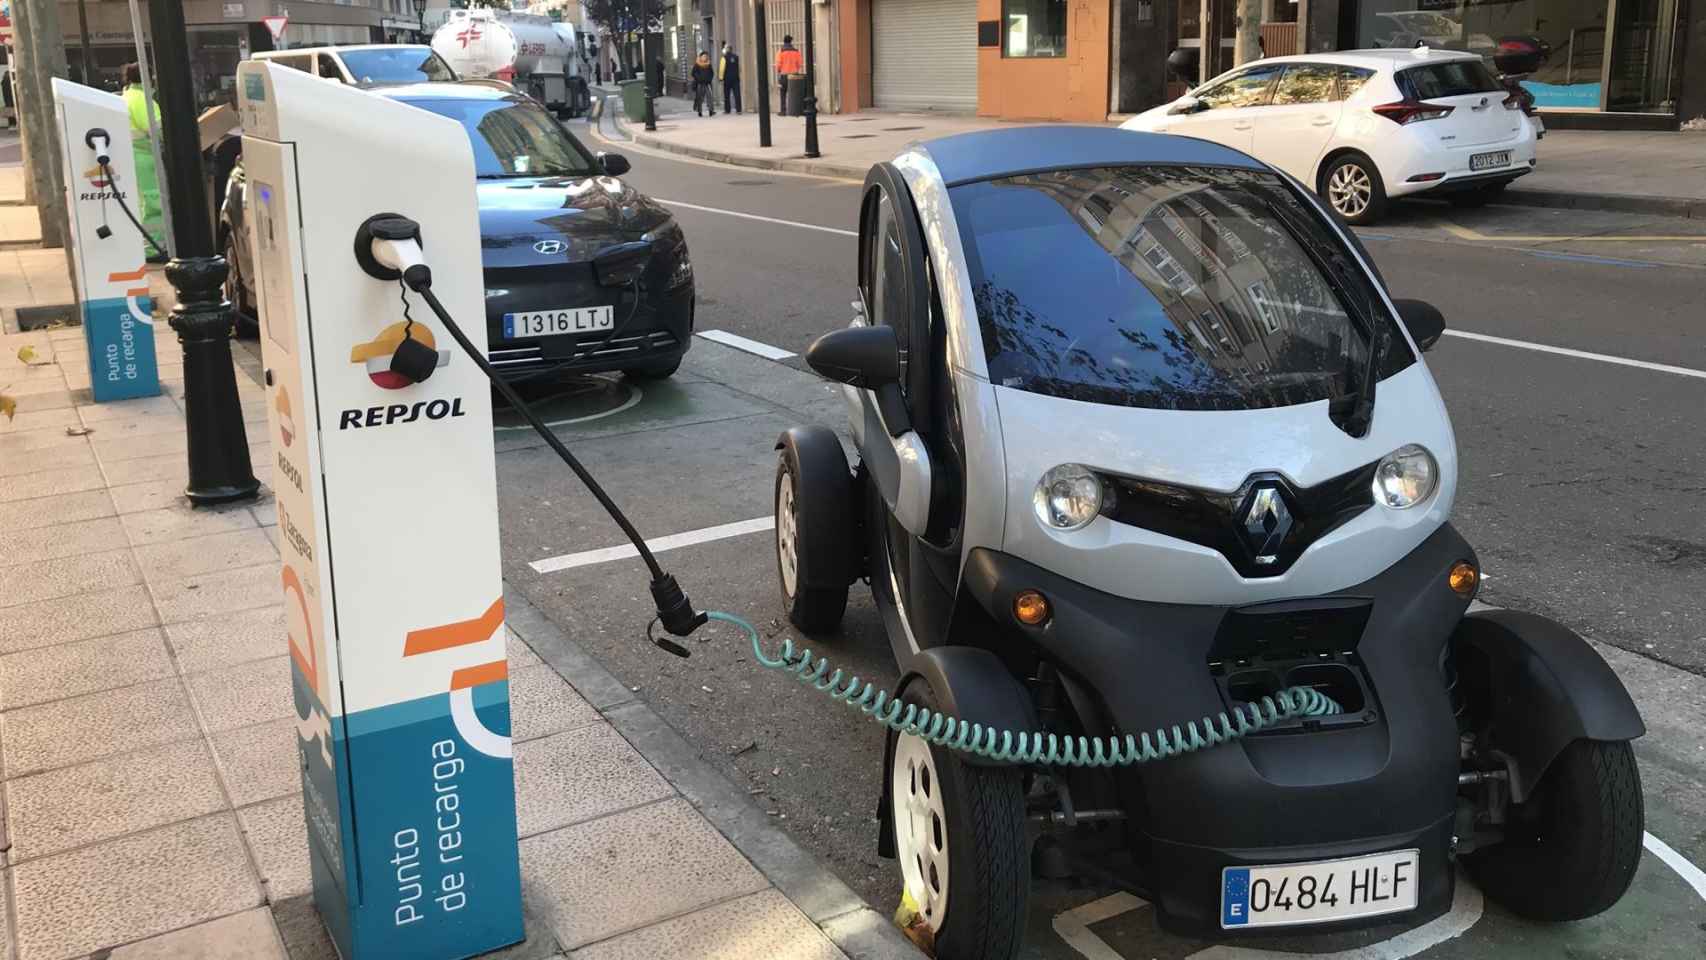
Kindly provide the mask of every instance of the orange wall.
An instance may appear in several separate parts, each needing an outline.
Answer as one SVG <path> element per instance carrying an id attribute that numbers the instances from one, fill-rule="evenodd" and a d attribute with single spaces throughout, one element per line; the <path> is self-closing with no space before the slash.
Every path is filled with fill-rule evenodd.
<path id="1" fill-rule="evenodd" d="M 840 38 L 840 76 L 841 112 L 853 112 L 872 106 L 871 91 L 872 70 L 871 57 L 871 21 L 870 0 L 842 0 L 836 6 L 838 18 L 837 27 Z"/>
<path id="2" fill-rule="evenodd" d="M 1070 0 L 1067 55 L 1061 58 L 1004 58 L 997 46 L 978 49 L 978 115 L 1011 119 L 1041 119 L 1103 122 L 1108 113 L 1111 0 Z M 1001 20 L 1001 0 L 978 0 L 978 20 Z"/>

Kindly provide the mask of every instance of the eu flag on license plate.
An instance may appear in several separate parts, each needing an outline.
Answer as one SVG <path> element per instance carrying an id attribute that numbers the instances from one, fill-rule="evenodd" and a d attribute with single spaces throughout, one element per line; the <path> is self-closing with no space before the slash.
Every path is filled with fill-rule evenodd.
<path id="1" fill-rule="evenodd" d="M 1223 870 L 1223 895 L 1222 900 L 1223 926 L 1232 926 L 1248 923 L 1250 884 L 1250 870 L 1245 868 Z"/>

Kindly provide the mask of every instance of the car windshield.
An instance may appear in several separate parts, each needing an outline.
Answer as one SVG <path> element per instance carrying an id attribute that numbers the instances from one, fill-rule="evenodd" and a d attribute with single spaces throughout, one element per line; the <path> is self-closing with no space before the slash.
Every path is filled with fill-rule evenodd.
<path id="1" fill-rule="evenodd" d="M 356 82 L 380 84 L 453 81 L 457 79 L 453 70 L 428 47 L 400 47 L 384 49 L 341 50 L 337 53 Z"/>
<path id="2" fill-rule="evenodd" d="M 1037 173 L 959 185 L 950 192 L 966 255 L 991 382 L 1004 387 L 1097 403 L 1177 410 L 1234 410 L 1276 407 L 1339 398 L 1355 387 L 1367 355 L 1367 340 L 1345 304 L 1363 305 L 1389 333 L 1382 379 L 1412 363 L 1414 357 L 1362 270 L 1329 267 L 1353 261 L 1342 240 L 1273 173 L 1217 168 L 1125 166 Z"/>
<path id="3" fill-rule="evenodd" d="M 438 100 L 410 100 L 412 104 L 458 121 L 465 127 L 472 141 L 477 176 L 483 179 L 553 176 L 587 176 L 596 172 L 592 157 L 535 102 L 518 99 L 486 100 L 442 99 Z"/>

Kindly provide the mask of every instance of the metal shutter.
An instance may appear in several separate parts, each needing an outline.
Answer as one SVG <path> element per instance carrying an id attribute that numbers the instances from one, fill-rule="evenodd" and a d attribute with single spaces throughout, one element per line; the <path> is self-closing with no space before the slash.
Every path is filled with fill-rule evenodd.
<path id="1" fill-rule="evenodd" d="M 977 109 L 977 0 L 874 0 L 872 7 L 872 80 L 875 105 L 880 108 L 910 110 L 935 110 L 970 113 Z"/>

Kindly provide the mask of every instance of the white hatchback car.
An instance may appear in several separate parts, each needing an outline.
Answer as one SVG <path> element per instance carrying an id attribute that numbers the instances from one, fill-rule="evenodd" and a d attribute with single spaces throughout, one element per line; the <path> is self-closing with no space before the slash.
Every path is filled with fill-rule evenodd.
<path id="1" fill-rule="evenodd" d="M 1269 58 L 1248 63 L 1213 79 L 1174 102 L 1137 115 L 1121 125 L 1127 129 L 1171 133 L 1214 141 L 1250 154 L 1313 187 L 1340 215 L 1353 224 L 1368 224 L 1380 218 L 1389 198 L 1430 192 L 1464 205 L 1479 205 L 1495 197 L 1511 181 L 1532 171 L 1536 161 L 1536 130 L 1516 99 L 1492 74 L 1477 54 L 1422 48 L 1380 49 Z"/>

